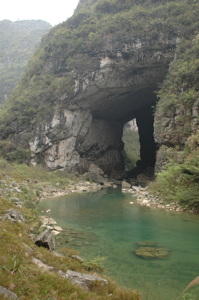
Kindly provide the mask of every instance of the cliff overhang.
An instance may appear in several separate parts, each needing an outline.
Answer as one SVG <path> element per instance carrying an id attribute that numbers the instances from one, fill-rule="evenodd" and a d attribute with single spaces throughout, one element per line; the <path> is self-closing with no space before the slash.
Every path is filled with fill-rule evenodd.
<path id="1" fill-rule="evenodd" d="M 169 63 L 172 61 L 175 55 L 175 48 L 180 39 L 174 37 L 172 40 L 166 39 L 161 44 L 159 43 L 150 48 L 140 41 L 129 45 L 125 45 L 125 49 L 121 50 L 106 51 L 95 54 L 95 59 L 92 54 L 92 60 L 96 61 L 91 71 L 80 75 L 74 69 L 71 73 L 75 83 L 72 98 L 61 107 L 55 107 L 53 114 L 38 124 L 33 131 L 33 137 L 30 143 L 30 148 L 32 152 L 32 164 L 43 163 L 50 169 L 62 169 L 66 171 L 83 173 L 89 170 L 89 165 L 94 164 L 104 171 L 103 172 L 109 176 L 113 176 L 120 177 L 124 170 L 123 149 L 122 137 L 124 124 L 136 117 L 139 129 L 141 148 L 141 161 L 145 167 L 150 166 L 154 167 L 155 159 L 155 144 L 153 136 L 153 112 L 151 107 L 155 105 L 157 100 L 155 92 L 167 73 Z M 108 47 L 113 49 L 113 45 Z"/>

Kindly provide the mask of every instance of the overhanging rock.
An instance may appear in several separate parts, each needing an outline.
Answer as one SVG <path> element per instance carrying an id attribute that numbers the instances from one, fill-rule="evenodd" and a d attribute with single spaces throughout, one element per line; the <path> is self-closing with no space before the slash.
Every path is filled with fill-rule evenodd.
<path id="1" fill-rule="evenodd" d="M 165 40 L 151 48 L 140 41 L 139 44 L 135 43 L 114 54 L 114 58 L 109 55 L 96 54 L 95 59 L 97 63 L 93 67 L 93 71 L 84 75 L 76 75 L 73 98 L 61 108 L 56 108 L 53 115 L 49 116 L 38 125 L 33 132 L 33 137 L 30 143 L 30 148 L 32 152 L 32 164 L 43 163 L 50 169 L 62 169 L 68 171 L 84 173 L 89 170 L 89 165 L 93 163 L 103 170 L 106 175 L 113 176 L 121 176 L 124 165 L 122 152 L 123 148 L 122 136 L 124 124 L 135 117 L 137 113 L 150 106 L 156 103 L 155 91 L 167 72 L 169 62 L 174 58 L 174 47 L 178 41 L 174 37 L 171 41 Z M 165 47 L 165 42 L 167 46 L 170 42 L 173 47 Z"/>

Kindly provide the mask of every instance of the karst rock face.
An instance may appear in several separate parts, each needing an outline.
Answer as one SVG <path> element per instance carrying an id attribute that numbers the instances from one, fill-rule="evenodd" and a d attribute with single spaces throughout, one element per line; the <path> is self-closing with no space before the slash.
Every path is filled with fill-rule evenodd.
<path id="1" fill-rule="evenodd" d="M 6 118 L 4 134 L 0 136 L 5 139 L 11 136 L 15 143 L 27 143 L 31 151 L 31 160 L 33 164 L 43 164 L 51 170 L 59 169 L 69 172 L 86 173 L 93 164 L 99 168 L 107 175 L 119 178 L 123 175 L 124 167 L 122 135 L 124 124 L 132 119 L 136 119 L 139 133 L 141 150 L 141 168 L 154 167 L 156 160 L 157 143 L 161 144 L 168 143 L 163 139 L 170 139 L 170 135 L 166 136 L 166 132 L 156 130 L 156 143 L 154 139 L 154 113 L 153 108 L 157 103 L 156 92 L 167 74 L 170 62 L 174 61 L 176 57 L 176 49 L 183 36 L 173 14 L 172 25 L 168 24 L 168 19 L 164 11 L 170 13 L 172 5 L 177 5 L 175 1 L 167 3 L 161 0 L 151 1 L 145 0 L 129 1 L 81 0 L 73 17 L 65 22 L 53 28 L 43 40 L 37 52 L 28 66 L 21 84 L 15 92 L 13 99 L 15 105 L 11 112 L 14 116 L 11 121 Z M 167 127 L 166 120 L 158 111 L 156 119 Z M 180 14 L 184 17 L 183 10 L 182 7 L 174 12 Z"/>
<path id="2" fill-rule="evenodd" d="M 30 142 L 30 148 L 32 152 L 32 163 L 44 163 L 49 169 L 61 169 L 69 171 L 77 171 L 83 173 L 87 171 L 91 163 L 95 164 L 107 174 L 111 176 L 119 175 L 124 168 L 122 152 L 123 148 L 122 137 L 123 127 L 126 122 L 134 118 L 148 107 L 155 104 L 156 100 L 154 92 L 157 88 L 159 83 L 163 80 L 167 71 L 169 62 L 173 59 L 178 38 L 174 37 L 170 38 L 161 36 L 155 43 L 151 40 L 152 46 L 139 38 L 127 44 L 111 41 L 104 43 L 103 47 L 96 53 L 92 57 L 93 65 L 89 73 L 73 75 L 75 82 L 72 99 L 62 107 L 56 107 L 52 116 L 48 116 L 37 125 L 33 132 L 33 136 Z M 47 63 L 53 65 L 53 56 Z"/>

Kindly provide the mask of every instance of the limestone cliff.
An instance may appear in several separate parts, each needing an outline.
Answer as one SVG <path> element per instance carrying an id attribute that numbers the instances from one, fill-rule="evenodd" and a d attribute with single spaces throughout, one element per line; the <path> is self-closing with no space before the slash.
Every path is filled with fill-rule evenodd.
<path id="1" fill-rule="evenodd" d="M 157 99 L 155 92 L 167 74 L 169 65 L 176 57 L 176 48 L 190 36 L 193 28 L 198 29 L 198 21 L 196 12 L 199 11 L 199 5 L 193 1 L 189 5 L 184 1 L 133 1 L 104 1 L 100 0 L 96 1 L 82 0 L 72 18 L 52 29 L 46 37 L 29 65 L 20 86 L 15 91 L 10 100 L 10 106 L 1 120 L 2 138 L 11 138 L 15 141 L 25 142 L 23 137 L 25 136 L 32 153 L 32 163 L 44 163 L 50 170 L 59 168 L 68 171 L 87 172 L 89 165 L 94 163 L 110 176 L 121 176 L 124 166 L 122 152 L 123 148 L 122 133 L 124 124 L 130 120 L 137 118 L 140 137 L 141 151 L 141 164 L 144 169 L 149 166 L 154 167 L 157 145 L 154 140 L 153 133 L 153 113 L 151 107 L 156 105 Z M 192 13 L 192 29 L 184 25 Z M 11 119 L 8 114 L 13 114 Z"/>

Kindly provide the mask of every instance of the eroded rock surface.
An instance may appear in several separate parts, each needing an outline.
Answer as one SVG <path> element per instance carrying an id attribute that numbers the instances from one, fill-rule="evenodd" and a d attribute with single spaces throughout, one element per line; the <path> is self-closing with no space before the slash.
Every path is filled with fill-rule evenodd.
<path id="1" fill-rule="evenodd" d="M 30 143 L 30 148 L 32 152 L 32 163 L 40 163 L 44 161 L 45 165 L 51 169 L 62 169 L 70 171 L 77 171 L 81 173 L 87 172 L 93 163 L 101 169 L 105 174 L 117 176 L 124 168 L 123 155 L 122 157 L 123 144 L 122 139 L 123 127 L 126 122 L 137 117 L 142 123 L 142 110 L 154 104 L 156 99 L 153 93 L 157 86 L 163 79 L 167 70 L 168 64 L 173 58 L 174 52 L 165 52 L 164 47 L 164 42 L 161 43 L 157 56 L 157 50 L 152 49 L 149 52 L 144 43 L 140 43 L 139 50 L 134 45 L 130 45 L 128 50 L 129 58 L 125 60 L 124 56 L 125 50 L 121 50 L 116 57 L 111 59 L 107 56 L 103 56 L 96 55 L 96 60 L 100 60 L 98 69 L 94 68 L 93 73 L 76 80 L 75 95 L 65 108 L 55 109 L 54 114 L 39 124 L 33 133 L 33 137 Z M 149 147 L 154 148 L 154 146 L 148 141 L 149 133 L 146 138 L 143 136 L 142 140 L 148 143 L 148 152 L 143 152 L 143 159 L 150 154 Z M 177 42 L 175 39 L 167 42 L 174 46 Z M 148 123 L 145 127 L 149 128 Z"/>
<path id="2" fill-rule="evenodd" d="M 154 139 L 154 119 L 152 107 L 157 104 L 156 92 L 168 72 L 169 65 L 176 57 L 176 47 L 188 33 L 180 28 L 175 22 L 170 24 L 162 11 L 163 1 L 154 1 L 148 5 L 148 1 L 139 1 L 140 17 L 133 22 L 117 27 L 115 21 L 121 18 L 124 22 L 126 13 L 130 13 L 128 18 L 132 20 L 137 17 L 132 7 L 138 5 L 136 1 L 130 5 L 124 1 L 117 1 L 117 9 L 100 11 L 97 1 L 80 1 L 77 11 L 73 18 L 53 29 L 44 40 L 37 54 L 29 68 L 22 84 L 16 93 L 15 98 L 24 99 L 15 103 L 18 111 L 18 102 L 22 102 L 22 118 L 17 117 L 2 124 L 5 129 L 1 136 L 6 139 L 10 134 L 15 143 L 28 144 L 32 153 L 31 160 L 33 164 L 41 163 L 53 170 L 58 169 L 69 172 L 85 173 L 89 171 L 91 165 L 94 164 L 102 170 L 105 175 L 119 179 L 124 176 L 124 165 L 122 136 L 124 124 L 133 119 L 137 121 L 140 140 L 140 163 L 137 167 L 135 176 L 145 171 L 147 167 L 155 167 L 157 145 Z M 180 128 L 180 114 L 184 113 L 182 106 L 174 117 L 175 122 L 171 123 L 171 115 L 163 119 L 163 132 L 156 130 L 158 136 L 156 141 L 162 145 L 164 141 L 164 134 L 166 140 L 170 139 L 175 124 Z M 192 127 L 196 126 L 197 118 L 197 107 L 190 113 L 195 116 Z M 109 25 L 105 26 L 105 32 L 103 25 L 107 12 L 111 21 Z M 185 13 L 182 8 L 179 12 L 181 18 L 185 18 Z M 143 30 L 137 27 L 138 20 L 142 24 Z M 191 16 L 187 16 L 183 23 L 189 22 Z M 164 132 L 165 127 L 169 127 L 170 134 Z M 116 26 L 119 30 L 112 29 L 111 22 Z M 157 9 L 158 15 L 150 14 Z M 142 5 L 145 12 L 142 15 Z M 81 31 L 82 25 L 85 32 Z M 23 87 L 27 85 L 27 90 Z"/>
<path id="3" fill-rule="evenodd" d="M 89 289 L 92 287 L 92 283 L 93 285 L 96 281 L 100 281 L 105 287 L 108 283 L 109 282 L 105 279 L 99 276 L 98 276 L 87 274 L 76 272 L 69 270 L 68 270 L 65 276 L 74 283 L 88 290 Z"/>
<path id="4" fill-rule="evenodd" d="M 54 236 L 51 232 L 51 230 L 47 230 L 49 229 L 46 230 L 39 235 L 37 237 L 35 241 L 35 244 L 40 247 L 41 246 L 50 250 L 51 251 L 55 250 L 55 241 Z"/>
<path id="5" fill-rule="evenodd" d="M 4 220 L 9 220 L 13 222 L 24 222 L 24 218 L 21 213 L 17 210 L 13 209 L 11 209 L 7 211 L 2 218 Z"/>
<path id="6" fill-rule="evenodd" d="M 1 286 L 0 287 L 0 297 L 3 297 L 3 299 L 16 300 L 18 299 L 17 295 L 14 293 Z"/>

